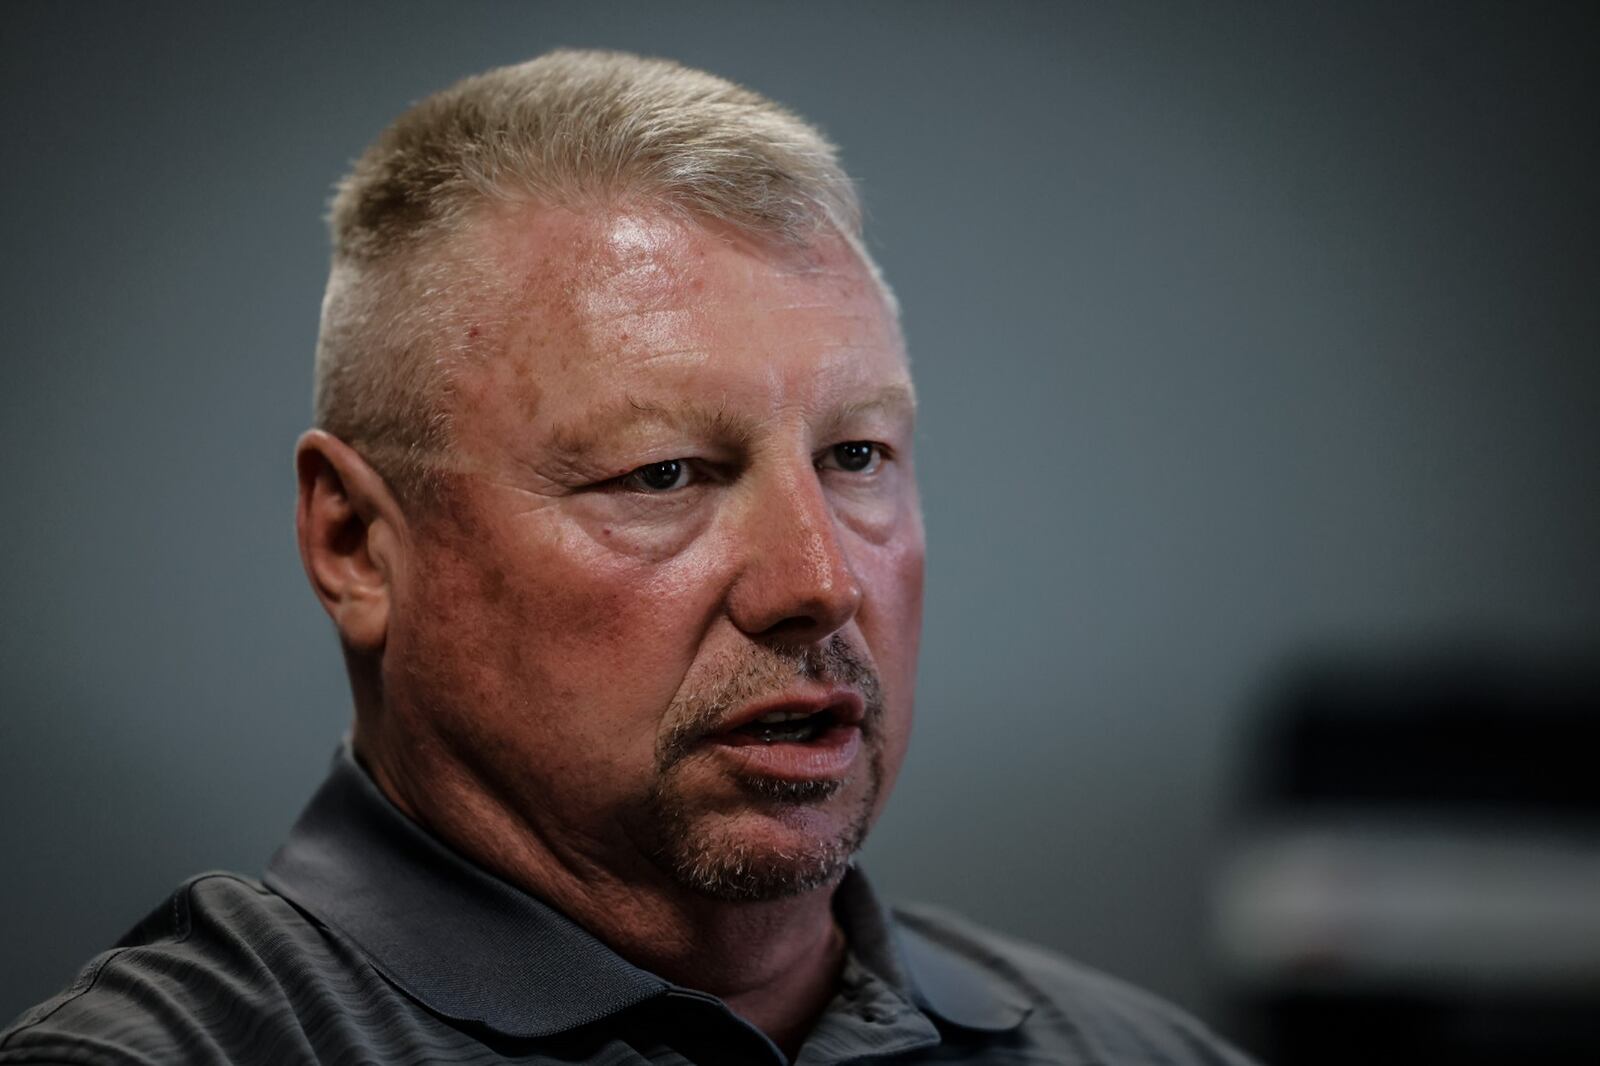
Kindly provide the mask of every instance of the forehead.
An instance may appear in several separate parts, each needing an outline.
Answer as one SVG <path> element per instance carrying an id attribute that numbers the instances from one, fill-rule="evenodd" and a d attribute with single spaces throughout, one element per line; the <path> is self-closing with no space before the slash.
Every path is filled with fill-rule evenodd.
<path id="1" fill-rule="evenodd" d="M 731 232 L 649 209 L 578 210 L 524 207 L 504 210 L 482 221 L 480 232 L 488 247 L 489 267 L 500 280 L 502 374 L 514 368 L 540 381 L 546 394 L 558 380 L 565 389 L 672 382 L 675 377 L 710 385 L 718 374 L 760 369 L 792 386 L 822 379 L 879 383 L 886 376 L 908 378 L 898 326 L 873 275 L 847 242 L 828 233 L 806 248 L 777 248 Z"/>
<path id="2" fill-rule="evenodd" d="M 832 292 L 833 297 L 882 304 L 882 297 L 867 267 L 842 238 L 826 230 L 804 248 L 762 241 L 713 221 L 699 221 L 647 205 L 580 208 L 509 204 L 478 219 L 476 234 L 488 247 L 491 265 L 522 287 L 521 296 L 548 304 L 572 300 L 578 309 L 597 314 L 638 309 L 654 303 L 672 303 L 713 283 L 730 290 L 774 283 L 808 285 Z"/>

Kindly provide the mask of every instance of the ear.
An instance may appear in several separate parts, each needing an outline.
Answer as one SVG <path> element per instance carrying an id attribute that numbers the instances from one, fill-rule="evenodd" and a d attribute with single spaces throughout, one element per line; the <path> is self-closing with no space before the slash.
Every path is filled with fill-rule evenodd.
<path id="1" fill-rule="evenodd" d="M 347 647 L 374 653 L 384 647 L 394 580 L 401 562 L 403 518 L 399 505 L 380 475 L 349 445 L 322 430 L 311 430 L 302 435 L 296 446 L 298 493 L 296 524 L 300 556 L 314 591 L 336 625 Z"/>

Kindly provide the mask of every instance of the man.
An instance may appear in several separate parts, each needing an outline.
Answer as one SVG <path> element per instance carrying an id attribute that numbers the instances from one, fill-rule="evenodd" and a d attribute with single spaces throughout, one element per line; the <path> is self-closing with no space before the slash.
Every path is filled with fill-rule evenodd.
<path id="1" fill-rule="evenodd" d="M 60 996 L 28 1013 L 0 1039 L 0 1062 L 844 1062 L 1242 1062 L 1192 1021 L 1130 989 L 945 915 L 885 912 L 849 861 L 887 797 L 908 743 L 921 606 L 923 533 L 912 459 L 914 395 L 893 300 L 860 242 L 858 203 L 830 145 L 803 122 L 756 95 L 701 72 L 625 55 L 563 52 L 470 79 L 411 108 L 358 161 L 333 204 L 334 255 L 316 360 L 316 428 L 299 441 L 297 531 L 307 575 L 342 639 L 356 705 L 353 737 L 261 882 L 225 874 L 194 879 Z"/>

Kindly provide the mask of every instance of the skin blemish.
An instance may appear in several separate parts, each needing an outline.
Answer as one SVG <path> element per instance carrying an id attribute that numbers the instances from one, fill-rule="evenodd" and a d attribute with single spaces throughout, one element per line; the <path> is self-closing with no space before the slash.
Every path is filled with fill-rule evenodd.
<path id="1" fill-rule="evenodd" d="M 469 487 L 460 479 L 444 479 L 436 490 L 436 513 L 427 517 L 444 523 L 435 534 L 450 538 L 456 545 L 467 546 L 486 536 L 488 531 L 470 493 Z"/>
<path id="2" fill-rule="evenodd" d="M 508 589 L 507 574 L 501 569 L 493 566 L 486 568 L 480 584 L 485 601 L 491 604 L 501 603 L 505 600 Z"/>
<path id="3" fill-rule="evenodd" d="M 531 344 L 514 363 L 514 373 L 517 380 L 516 392 L 520 401 L 519 407 L 524 419 L 531 424 L 536 419 L 540 406 L 543 390 L 537 379 L 531 355 Z"/>

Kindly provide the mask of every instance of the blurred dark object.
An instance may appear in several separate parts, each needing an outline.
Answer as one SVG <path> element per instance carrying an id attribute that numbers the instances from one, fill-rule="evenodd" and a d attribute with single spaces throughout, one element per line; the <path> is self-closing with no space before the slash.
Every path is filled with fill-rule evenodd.
<path id="1" fill-rule="evenodd" d="M 1280 1066 L 1320 1066 L 1325 1063 L 1600 1064 L 1600 667 L 1596 656 L 1532 657 L 1457 653 L 1327 660 L 1302 666 L 1273 690 L 1247 754 L 1244 801 L 1214 889 L 1213 926 L 1229 1013 L 1258 1055 Z"/>

